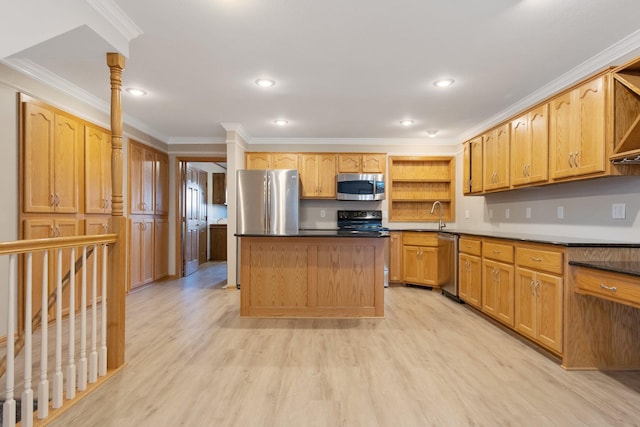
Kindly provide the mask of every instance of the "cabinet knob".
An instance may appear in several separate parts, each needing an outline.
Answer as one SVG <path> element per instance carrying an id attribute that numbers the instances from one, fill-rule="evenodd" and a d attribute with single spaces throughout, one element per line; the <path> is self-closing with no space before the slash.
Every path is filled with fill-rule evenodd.
<path id="1" fill-rule="evenodd" d="M 568 164 L 570 168 L 573 167 L 572 164 L 573 154 L 574 153 L 570 152 L 568 158 Z"/>
<path id="2" fill-rule="evenodd" d="M 576 168 L 579 167 L 578 161 L 578 157 L 579 153 L 577 150 L 574 154 L 574 159 L 573 157 L 574 165 Z"/>

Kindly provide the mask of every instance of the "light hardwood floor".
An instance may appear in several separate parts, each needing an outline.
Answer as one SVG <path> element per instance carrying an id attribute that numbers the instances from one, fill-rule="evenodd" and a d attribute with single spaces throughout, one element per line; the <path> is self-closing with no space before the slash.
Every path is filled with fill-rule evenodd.
<path id="1" fill-rule="evenodd" d="M 385 319 L 240 319 L 239 314 L 239 292 L 225 290 L 216 282 L 215 263 L 194 276 L 152 286 L 127 296 L 127 367 L 55 421 L 52 426 L 472 426 L 607 426 L 640 425 L 640 371 L 609 374 L 598 372 L 567 372 L 553 360 L 468 309 L 426 289 L 394 286 L 385 290 Z"/>

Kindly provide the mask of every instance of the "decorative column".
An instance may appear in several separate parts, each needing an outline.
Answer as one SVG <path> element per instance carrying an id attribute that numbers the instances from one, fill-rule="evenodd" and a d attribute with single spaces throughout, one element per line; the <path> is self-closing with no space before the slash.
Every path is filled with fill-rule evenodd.
<path id="1" fill-rule="evenodd" d="M 112 223 L 113 233 L 117 235 L 117 241 L 109 252 L 110 270 L 110 285 L 107 290 L 107 369 L 115 369 L 125 364 L 125 310 L 126 284 L 128 263 L 126 249 L 128 239 L 126 219 L 123 214 L 123 192 L 122 109 L 121 100 L 122 72 L 125 66 L 125 59 L 120 53 L 107 53 L 106 57 L 110 72 L 111 94 L 111 103 L 112 187 Z"/>

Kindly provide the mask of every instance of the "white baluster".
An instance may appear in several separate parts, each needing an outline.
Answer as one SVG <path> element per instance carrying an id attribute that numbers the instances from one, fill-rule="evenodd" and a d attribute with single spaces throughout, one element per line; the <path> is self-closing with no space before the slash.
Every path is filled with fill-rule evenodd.
<path id="1" fill-rule="evenodd" d="M 107 325 L 107 273 L 108 251 L 108 244 L 102 244 L 102 292 L 101 312 L 102 316 L 101 327 L 101 344 L 99 356 L 99 375 L 102 376 L 106 375 L 107 371 L 107 345 L 106 341 Z"/>
<path id="2" fill-rule="evenodd" d="M 16 269 L 16 259 L 17 255 L 13 254 L 9 256 L 9 278 L 7 322 L 6 384 L 6 399 L 3 405 L 3 426 L 14 427 L 16 422 L 16 402 L 14 398 L 14 370 L 15 344 L 14 339 L 16 326 L 15 324 L 17 285 L 15 267 Z"/>
<path id="3" fill-rule="evenodd" d="M 69 342 L 68 347 L 69 355 L 66 379 L 66 399 L 72 399 L 75 397 L 76 389 L 76 377 L 75 354 L 75 285 L 75 277 L 76 273 L 75 266 L 75 261 L 76 253 L 75 248 L 71 248 L 70 253 L 71 263 L 70 267 L 69 298 L 69 336 L 68 335 Z"/>
<path id="4" fill-rule="evenodd" d="M 41 314 L 41 356 L 40 381 L 38 387 L 38 418 L 41 419 L 48 417 L 49 403 L 49 382 L 47 378 L 48 332 L 48 251 L 43 251 L 43 263 L 42 268 L 43 272 L 42 283 Z"/>
<path id="5" fill-rule="evenodd" d="M 86 273 L 87 265 L 86 259 L 87 255 L 87 251 L 86 246 L 83 246 L 81 274 L 81 307 L 80 350 L 78 366 L 78 375 L 77 386 L 79 391 L 84 391 L 87 387 L 87 367 L 86 344 L 86 299 L 87 277 Z"/>
<path id="6" fill-rule="evenodd" d="M 52 408 L 55 409 L 62 407 L 63 397 L 63 386 L 62 363 L 62 249 L 58 249 L 57 252 L 56 279 L 56 320 L 55 324 L 56 328 L 55 345 L 55 366 L 52 381 Z"/>
<path id="7" fill-rule="evenodd" d="M 92 283 L 92 325 L 91 338 L 91 352 L 89 358 L 89 383 L 95 383 L 97 380 L 97 306 L 97 260 L 98 254 L 97 249 L 97 245 L 93 245 L 93 260 Z"/>
<path id="8" fill-rule="evenodd" d="M 32 378 L 32 288 L 33 284 L 32 267 L 32 253 L 26 253 L 26 268 L 24 310 L 25 327 L 24 336 L 24 389 L 22 393 L 21 416 L 21 422 L 23 427 L 33 427 L 33 401 Z"/>

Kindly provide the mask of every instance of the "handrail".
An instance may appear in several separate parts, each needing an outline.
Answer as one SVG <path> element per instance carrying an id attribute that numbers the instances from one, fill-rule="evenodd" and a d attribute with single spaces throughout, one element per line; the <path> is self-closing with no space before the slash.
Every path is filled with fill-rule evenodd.
<path id="1" fill-rule="evenodd" d="M 103 235 L 75 236 L 24 240 L 9 242 L 0 242 L 0 255 L 25 253 L 51 249 L 66 248 L 82 245 L 86 246 L 93 245 L 113 243 L 117 241 L 115 234 L 105 234 Z M 21 351 L 24 345 L 24 335 L 21 333 L 14 337 L 15 353 L 17 354 Z M 41 325 L 41 320 L 42 306 L 37 313 L 32 317 L 32 328 L 35 332 Z M 56 303 L 56 289 L 54 288 L 48 296 L 48 302 L 47 311 L 51 309 Z M 2 377 L 6 371 L 6 366 L 7 360 L 5 355 L 0 361 L 0 377 Z M 63 290 L 67 287 L 70 281 L 70 271 L 68 271 L 62 280 Z M 75 271 L 79 271 L 82 264 L 82 255 L 75 262 Z M 93 254 L 93 247 L 87 252 L 87 259 Z"/>
<path id="2" fill-rule="evenodd" d="M 74 236 L 24 240 L 20 240 L 9 242 L 0 242 L 0 255 L 25 253 L 51 249 L 65 248 L 74 247 L 82 245 L 89 245 L 115 243 L 117 240 L 117 234 L 104 234 L 100 235 Z"/>

